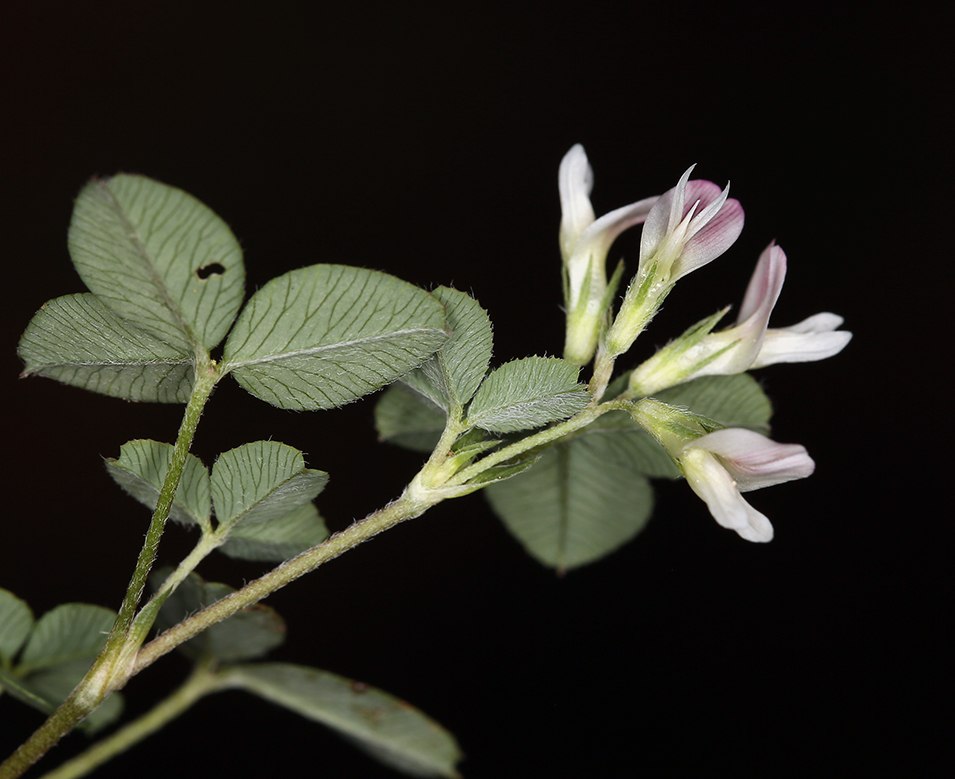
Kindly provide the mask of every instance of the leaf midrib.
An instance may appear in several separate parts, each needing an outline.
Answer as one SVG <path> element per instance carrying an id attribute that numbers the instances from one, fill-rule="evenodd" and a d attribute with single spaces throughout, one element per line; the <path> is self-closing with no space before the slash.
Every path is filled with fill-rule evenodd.
<path id="1" fill-rule="evenodd" d="M 178 325 L 193 349 L 203 347 L 185 318 L 180 306 L 172 297 L 167 285 L 151 260 L 137 228 L 128 217 L 126 209 L 122 206 L 108 186 L 110 180 L 98 182 L 100 187 L 107 195 L 120 219 L 127 228 L 126 236 L 134 249 L 134 253 L 139 259 L 156 287 L 160 291 L 162 300 L 167 309 L 171 312 Z"/>
<path id="2" fill-rule="evenodd" d="M 228 372 L 240 368 L 270 363 L 302 356 L 315 357 L 323 353 L 348 348 L 357 347 L 378 342 L 392 340 L 407 336 L 419 334 L 446 334 L 443 329 L 435 327 L 427 328 L 413 328 L 401 330 L 396 330 L 371 336 L 344 341 L 265 355 L 259 357 L 243 359 L 237 359 L 231 358 L 223 363 L 222 372 Z"/>

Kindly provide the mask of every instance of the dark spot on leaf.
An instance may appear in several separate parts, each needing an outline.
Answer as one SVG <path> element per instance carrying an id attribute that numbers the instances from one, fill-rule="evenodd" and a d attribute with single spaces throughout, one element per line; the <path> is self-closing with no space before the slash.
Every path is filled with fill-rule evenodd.
<path id="1" fill-rule="evenodd" d="M 353 692 L 358 693 L 365 693 L 368 689 L 368 684 L 358 681 L 352 681 L 350 685 Z"/>
<path id="2" fill-rule="evenodd" d="M 196 274 L 198 278 L 204 280 L 213 275 L 220 275 L 225 272 L 225 267 L 218 263 L 211 263 L 202 267 L 201 267 L 196 270 Z"/>

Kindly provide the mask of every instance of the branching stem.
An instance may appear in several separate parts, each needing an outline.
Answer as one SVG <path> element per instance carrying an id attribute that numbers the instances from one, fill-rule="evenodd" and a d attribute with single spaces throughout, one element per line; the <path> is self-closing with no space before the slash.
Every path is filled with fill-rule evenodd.
<path id="1" fill-rule="evenodd" d="M 207 354 L 198 356 L 194 387 L 186 407 L 169 466 L 138 560 L 116 619 L 102 651 L 84 678 L 49 718 L 0 767 L 0 779 L 14 779 L 22 774 L 105 700 L 110 693 L 123 687 L 130 676 L 133 660 L 152 623 L 143 619 L 133 628 L 137 610 L 162 537 L 163 532 L 201 414 L 219 377 L 214 364 Z M 154 621 L 156 610 L 151 610 L 150 615 Z"/>

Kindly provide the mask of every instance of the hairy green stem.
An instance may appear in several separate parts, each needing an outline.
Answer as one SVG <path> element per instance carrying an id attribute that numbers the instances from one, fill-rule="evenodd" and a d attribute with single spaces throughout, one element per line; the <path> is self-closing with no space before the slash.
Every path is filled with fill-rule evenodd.
<path id="1" fill-rule="evenodd" d="M 181 644 L 197 635 L 212 625 L 261 600 L 282 587 L 371 538 L 403 521 L 417 517 L 442 499 L 437 497 L 431 503 L 409 498 L 407 493 L 391 503 L 338 533 L 334 534 L 321 544 L 302 553 L 166 631 L 141 648 L 129 675 L 135 675 Z"/>
<path id="2" fill-rule="evenodd" d="M 419 516 L 444 499 L 437 494 L 428 502 L 413 498 L 407 492 L 395 501 L 329 538 L 321 544 L 284 563 L 263 576 L 183 621 L 141 648 L 130 674 L 136 674 L 176 647 L 218 622 L 266 597 L 280 588 L 369 539 L 405 520 Z M 536 447 L 540 447 L 587 425 L 605 412 L 621 407 L 619 403 L 611 402 L 589 408 L 568 420 L 493 453 L 458 474 L 448 483 L 463 483 L 496 464 Z"/>
<path id="3" fill-rule="evenodd" d="M 438 490 L 423 493 L 408 490 L 398 499 L 236 591 L 183 621 L 140 648 L 142 638 L 153 622 L 161 600 L 153 599 L 127 628 L 117 646 L 122 653 L 121 678 L 107 666 L 108 680 L 101 686 L 102 694 L 88 706 L 79 705 L 75 699 L 98 666 L 37 733 L 0 767 L 0 779 L 12 779 L 18 776 L 100 703 L 107 694 L 175 648 L 211 626 L 256 603 L 287 584 L 401 522 L 419 516 L 449 495 Z M 448 480 L 447 485 L 462 485 L 492 467 L 533 449 L 546 446 L 588 425 L 605 412 L 622 407 L 619 401 L 594 404 L 569 419 L 489 454 Z M 158 505 L 150 531 L 161 515 L 160 525 L 165 521 L 201 411 L 215 384 L 216 374 L 210 370 L 206 385 L 200 386 L 200 380 L 187 409 L 176 445 L 176 454 L 181 452 L 173 484 L 168 477 L 163 489 L 170 497 Z M 132 723 L 103 744 L 117 740 L 113 746 L 103 746 L 106 759 L 132 743 L 158 727 L 164 720 L 151 729 L 148 721 Z M 163 586 L 161 592 L 167 596 L 182 579 L 214 546 L 204 539 Z M 129 590 L 141 579 L 143 587 L 158 546 L 158 535 L 154 544 L 148 539 Z M 458 431 L 449 425 L 442 440 L 440 456 L 444 456 Z M 128 729 L 133 737 L 141 729 L 142 734 L 127 743 L 118 737 Z M 177 699 L 175 694 L 166 709 L 160 704 L 158 718 L 166 711 L 173 711 Z M 82 774 L 51 774 L 55 779 Z M 440 459 L 427 464 L 433 468 L 440 464 Z"/>
<path id="4" fill-rule="evenodd" d="M 203 535 L 190 554 L 182 560 L 175 570 L 170 574 L 137 615 L 129 631 L 130 643 L 138 649 L 142 644 L 155 621 L 162 606 L 168 598 L 182 582 L 198 565 L 206 557 L 223 542 L 223 537 L 213 533 Z"/>
<path id="5" fill-rule="evenodd" d="M 113 646 L 125 642 L 147 583 L 148 576 L 154 563 L 165 526 L 201 414 L 218 378 L 211 365 L 197 366 L 195 384 L 184 414 L 173 450 L 169 467 L 135 568 L 124 599 L 106 647 L 106 652 L 110 652 Z"/>
<path id="6" fill-rule="evenodd" d="M 611 408 L 609 404 L 592 404 L 574 416 L 566 420 L 490 453 L 477 462 L 463 469 L 448 482 L 449 485 L 463 484 L 472 480 L 485 471 L 494 466 L 532 450 L 555 442 L 559 439 L 588 425 Z"/>
<path id="7" fill-rule="evenodd" d="M 157 731 L 183 713 L 202 697 L 217 690 L 221 686 L 219 677 L 210 668 L 208 664 L 200 663 L 180 687 L 146 713 L 88 749 L 45 775 L 40 779 L 78 779 Z"/>

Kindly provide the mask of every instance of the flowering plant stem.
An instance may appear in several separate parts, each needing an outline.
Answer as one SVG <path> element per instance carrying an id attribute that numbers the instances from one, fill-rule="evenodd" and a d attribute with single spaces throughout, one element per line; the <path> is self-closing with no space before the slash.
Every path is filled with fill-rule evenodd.
<path id="1" fill-rule="evenodd" d="M 820 359 L 841 351 L 852 334 L 835 331 L 842 319 L 826 312 L 786 329 L 766 329 L 785 272 L 785 254 L 773 245 L 763 253 L 734 329 L 711 333 L 724 311 L 704 320 L 631 374 L 626 389 L 611 384 L 615 365 L 644 330 L 678 279 L 720 256 L 738 237 L 744 217 L 739 203 L 710 181 L 689 180 L 690 168 L 674 189 L 596 218 L 589 199 L 593 173 L 579 144 L 560 164 L 561 245 L 567 310 L 566 358 L 531 356 L 491 368 L 493 337 L 491 319 L 475 299 L 448 286 L 427 292 L 384 273 L 334 264 L 315 264 L 272 279 L 243 305 L 244 272 L 240 245 L 223 221 L 188 194 L 143 177 L 124 175 L 89 183 L 76 202 L 70 235 L 72 261 L 91 291 L 50 300 L 32 319 L 19 345 L 25 375 L 42 375 L 126 400 L 187 403 L 175 443 L 132 440 L 107 465 L 115 482 L 154 512 L 118 613 L 90 604 L 70 604 L 35 621 L 27 603 L 0 589 L 0 621 L 15 627 L 0 648 L 0 682 L 25 703 L 53 714 L 0 767 L 0 779 L 17 779 L 86 717 L 92 730 L 118 717 L 121 695 L 90 717 L 117 690 L 166 653 L 213 627 L 195 672 L 166 701 L 46 776 L 53 779 L 80 777 L 153 732 L 210 692 L 234 685 L 340 730 L 389 765 L 414 774 L 454 777 L 461 752 L 453 737 L 423 714 L 379 690 L 373 693 L 404 735 L 394 743 L 351 713 L 347 700 L 323 692 L 346 687 L 350 681 L 327 671 L 283 664 L 243 666 L 281 643 L 284 621 L 268 607 L 240 613 L 282 587 L 374 536 L 444 501 L 486 488 L 494 510 L 534 557 L 559 572 L 596 561 L 632 539 L 646 524 L 653 503 L 649 478 L 680 470 L 718 522 L 751 542 L 772 539 L 771 522 L 742 499 L 741 492 L 810 475 L 814 464 L 800 445 L 774 443 L 753 430 L 767 427 L 771 406 L 754 381 L 737 373 L 774 362 Z M 335 408 L 400 380 L 379 402 L 375 420 L 382 438 L 426 452 L 444 417 L 440 441 L 397 499 L 331 536 L 312 501 L 323 489 L 329 474 L 306 466 L 303 452 L 274 440 L 246 443 L 218 457 L 211 469 L 189 454 L 201 415 L 217 383 L 229 373 L 254 396 L 289 411 Z M 144 603 L 143 598 L 170 514 L 201 529 L 200 539 Z M 199 563 L 217 547 L 227 556 L 283 563 L 239 590 L 192 575 Z M 614 301 L 623 265 L 606 281 L 606 253 L 621 231 L 643 222 L 639 266 L 614 316 Z M 162 616 L 190 615 L 147 643 L 164 603 L 187 581 Z M 601 435 L 577 441 L 587 426 L 614 409 L 628 414 L 595 428 Z M 589 387 L 580 383 L 580 370 L 594 360 Z M 80 671 L 102 646 L 90 668 L 69 695 Z M 222 346 L 222 362 L 213 361 L 209 350 Z M 667 460 L 645 447 L 662 444 Z M 213 626 L 235 614 L 238 618 L 222 629 Z M 522 475 L 540 458 L 537 474 Z M 691 378 L 705 383 L 681 391 Z"/>

